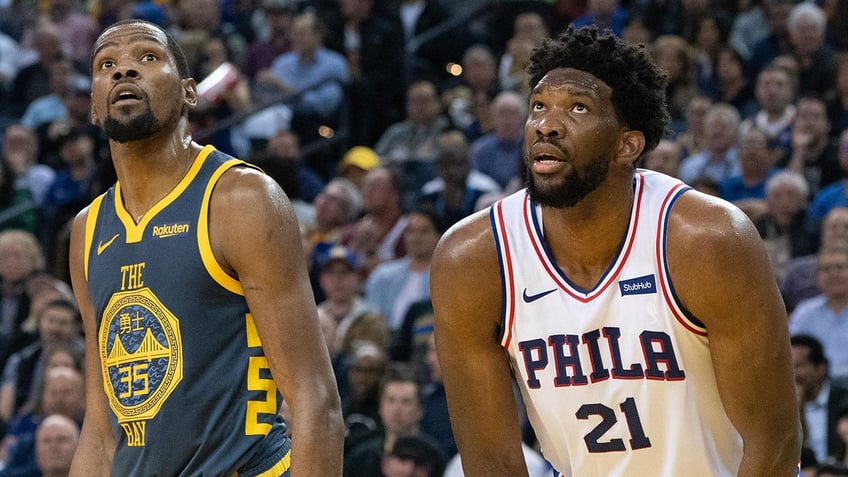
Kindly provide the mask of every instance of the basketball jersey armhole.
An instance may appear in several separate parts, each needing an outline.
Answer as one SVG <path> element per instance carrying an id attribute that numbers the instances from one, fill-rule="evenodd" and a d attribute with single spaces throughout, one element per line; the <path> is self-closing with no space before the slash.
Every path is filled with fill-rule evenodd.
<path id="1" fill-rule="evenodd" d="M 211 244 L 209 225 L 209 207 L 212 193 L 220 177 L 231 168 L 239 166 L 255 167 L 238 159 L 229 159 L 221 164 L 212 174 L 207 184 L 204 194 L 198 219 L 197 238 L 201 259 L 207 272 L 214 281 L 224 288 L 235 294 L 245 295 L 238 279 L 226 272 L 214 255 Z"/>
<path id="2" fill-rule="evenodd" d="M 89 274 L 89 260 L 92 247 L 95 228 L 101 206 L 105 193 L 95 198 L 90 205 L 87 213 L 85 225 L 84 236 L 83 266 L 84 276 L 87 283 Z"/>
<path id="3" fill-rule="evenodd" d="M 667 305 L 677 321 L 687 330 L 697 335 L 707 336 L 705 325 L 699 320 L 685 307 L 676 293 L 670 276 L 667 253 L 667 236 L 668 218 L 674 204 L 680 196 L 692 188 L 682 184 L 670 190 L 664 201 L 658 225 L 656 257 L 658 261 L 657 266 L 660 279 L 660 288 Z"/>
<path id="4" fill-rule="evenodd" d="M 501 284 L 501 301 L 500 332 L 499 339 L 502 346 L 507 349 L 511 340 L 512 328 L 514 320 L 514 296 L 512 296 L 513 284 L 512 266 L 507 233 L 503 218 L 502 201 L 498 201 L 490 207 L 490 219 L 496 248 L 498 256 Z"/>

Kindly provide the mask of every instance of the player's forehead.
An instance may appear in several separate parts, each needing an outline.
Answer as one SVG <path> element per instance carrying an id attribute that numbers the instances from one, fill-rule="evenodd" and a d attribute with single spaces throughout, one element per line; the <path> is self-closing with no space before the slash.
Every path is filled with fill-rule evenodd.
<path id="1" fill-rule="evenodd" d="M 164 49 L 167 49 L 168 40 L 166 34 L 158 28 L 152 25 L 140 22 L 138 23 L 129 23 L 117 25 L 107 28 L 98 38 L 94 46 L 94 56 L 96 57 L 101 51 L 116 47 L 125 47 L 136 43 L 153 44 L 158 45 Z"/>
<path id="2" fill-rule="evenodd" d="M 609 85 L 599 78 L 587 71 L 568 67 L 563 68 L 559 67 L 551 70 L 542 78 L 533 90 L 533 93 L 549 92 L 550 93 L 567 93 L 573 95 L 587 96 L 599 99 L 611 95 L 611 89 Z"/>

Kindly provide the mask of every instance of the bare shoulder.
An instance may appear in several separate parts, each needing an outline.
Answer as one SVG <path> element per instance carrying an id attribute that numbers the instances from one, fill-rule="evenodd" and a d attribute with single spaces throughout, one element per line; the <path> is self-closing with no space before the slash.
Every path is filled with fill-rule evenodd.
<path id="1" fill-rule="evenodd" d="M 492 229 L 486 210 L 474 214 L 455 225 L 443 236 L 436 249 L 431 267 L 431 297 L 435 312 L 437 336 L 468 340 L 483 337 L 488 340 L 496 336 L 500 322 L 501 300 L 501 284 L 497 250 Z"/>
<path id="2" fill-rule="evenodd" d="M 273 203 L 282 206 L 289 204 L 289 200 L 278 184 L 271 178 L 263 172 L 252 167 L 242 166 L 235 166 L 223 173 L 214 188 L 213 200 L 223 205 L 230 204 L 238 207 L 254 205 L 248 209 L 258 209 L 261 204 Z M 242 210 L 246 213 L 250 210 Z"/>
<path id="3" fill-rule="evenodd" d="M 466 271 L 478 274 L 481 266 L 485 269 L 497 268 L 497 252 L 487 210 L 477 212 L 457 223 L 444 234 L 435 251 L 432 266 L 437 273 L 442 273 L 442 269 L 452 274 Z"/>
<path id="4" fill-rule="evenodd" d="M 740 209 L 725 201 L 693 190 L 682 195 L 673 207 L 669 217 L 667 244 L 669 254 L 705 258 L 712 256 L 716 261 L 744 246 L 757 247 L 761 241 L 757 232 L 750 220 Z"/>
<path id="5" fill-rule="evenodd" d="M 731 318 L 737 314 L 741 302 L 780 317 L 782 304 L 768 257 L 761 239 L 754 225 L 741 210 L 722 200 L 694 191 L 690 191 L 682 195 L 672 209 L 669 219 L 666 246 L 670 274 L 675 291 L 685 307 L 708 326 L 715 325 L 717 320 Z"/>
<path id="6" fill-rule="evenodd" d="M 263 172 L 250 167 L 236 166 L 223 173 L 214 187 L 209 206 L 209 235 L 213 252 L 225 269 L 236 272 L 241 277 L 245 272 L 245 267 L 267 266 L 280 260 L 296 259 L 294 252 L 300 248 L 289 245 L 299 243 L 299 228 L 291 203 L 277 183 Z M 261 249 L 264 253 L 256 254 Z"/>

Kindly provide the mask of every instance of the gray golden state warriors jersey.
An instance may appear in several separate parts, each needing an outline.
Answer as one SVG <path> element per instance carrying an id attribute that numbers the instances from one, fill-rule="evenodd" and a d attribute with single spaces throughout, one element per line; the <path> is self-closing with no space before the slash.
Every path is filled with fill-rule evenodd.
<path id="1" fill-rule="evenodd" d="M 113 431 L 118 438 L 112 471 L 115 476 L 280 476 L 289 468 L 290 444 L 284 433 L 284 424 L 276 417 L 280 400 L 239 282 L 224 271 L 213 256 L 209 239 L 208 216 L 211 191 L 219 177 L 229 168 L 246 164 L 208 146 L 199 153 L 183 180 L 136 224 L 123 206 L 119 183 L 91 203 L 86 226 L 85 272 L 97 322 L 97 339 L 105 392 L 111 408 Z"/>
<path id="2" fill-rule="evenodd" d="M 742 440 L 722 407 L 709 352 L 707 330 L 682 309 L 669 280 L 666 256 L 666 224 L 673 203 L 689 188 L 680 181 L 658 173 L 638 171 L 634 183 L 634 201 L 628 230 L 610 267 L 591 290 L 578 287 L 560 270 L 545 241 L 541 209 L 522 191 L 492 205 L 491 218 L 499 252 L 504 292 L 504 330 L 501 343 L 508 353 L 533 426 L 546 458 L 565 476 L 736 476 L 742 455 Z"/>

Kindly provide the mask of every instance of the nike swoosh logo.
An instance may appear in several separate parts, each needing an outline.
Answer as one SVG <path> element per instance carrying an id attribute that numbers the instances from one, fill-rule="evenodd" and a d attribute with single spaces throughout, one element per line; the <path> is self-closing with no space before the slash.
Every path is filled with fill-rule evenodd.
<path id="1" fill-rule="evenodd" d="M 120 234 L 115 234 L 113 237 L 106 242 L 105 243 L 101 240 L 98 245 L 97 250 L 97 254 L 98 256 L 107 248 L 118 238 Z"/>
<path id="2" fill-rule="evenodd" d="M 556 288 L 538 293 L 539 294 L 529 295 L 528 296 L 526 287 L 523 292 L 523 299 L 525 303 L 530 303 L 537 300 L 542 298 L 556 291 Z"/>

